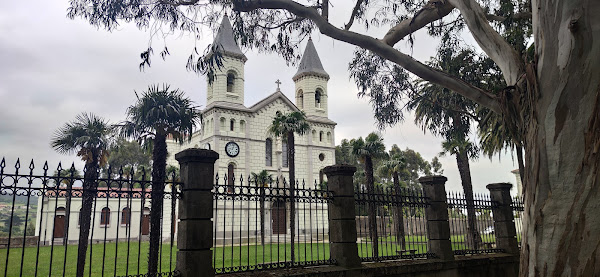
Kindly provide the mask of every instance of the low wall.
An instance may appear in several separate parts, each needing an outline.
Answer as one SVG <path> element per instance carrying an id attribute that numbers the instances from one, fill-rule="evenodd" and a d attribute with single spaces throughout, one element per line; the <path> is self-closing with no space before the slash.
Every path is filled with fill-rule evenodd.
<path id="1" fill-rule="evenodd" d="M 363 263 L 360 268 L 347 269 L 337 266 L 325 266 L 274 270 L 224 274 L 219 276 L 235 277 L 258 276 L 271 277 L 278 276 L 301 277 L 356 277 L 360 276 L 371 277 L 475 277 L 483 276 L 490 277 L 517 277 L 519 272 L 519 257 L 506 254 L 491 254 L 489 255 L 484 255 L 461 257 L 456 257 L 456 261 L 426 260 L 414 260 L 368 263 Z"/>
<path id="2" fill-rule="evenodd" d="M 22 235 L 17 237 L 12 237 L 10 241 L 10 247 L 13 248 L 19 248 L 23 247 L 23 239 Z M 28 236 L 26 237 L 25 238 L 25 247 L 36 246 L 37 246 L 38 240 L 38 236 Z M 3 249 L 8 247 L 9 242 L 7 237 L 0 237 L 0 249 Z"/>

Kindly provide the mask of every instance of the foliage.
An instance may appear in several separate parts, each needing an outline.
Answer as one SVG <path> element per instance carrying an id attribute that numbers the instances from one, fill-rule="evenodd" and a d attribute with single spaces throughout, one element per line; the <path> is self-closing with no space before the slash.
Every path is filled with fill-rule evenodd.
<path id="1" fill-rule="evenodd" d="M 108 160 L 107 166 L 110 165 L 112 174 L 120 175 L 119 172 L 122 168 L 123 172 L 123 177 L 128 178 L 131 171 L 134 171 L 135 178 L 141 177 L 142 168 L 146 169 L 150 168 L 151 158 L 151 154 L 150 149 L 141 147 L 139 143 L 134 141 L 129 141 L 121 137 L 112 145 L 109 150 L 111 154 Z M 106 166 L 102 169 L 104 174 L 108 174 L 108 167 Z"/>

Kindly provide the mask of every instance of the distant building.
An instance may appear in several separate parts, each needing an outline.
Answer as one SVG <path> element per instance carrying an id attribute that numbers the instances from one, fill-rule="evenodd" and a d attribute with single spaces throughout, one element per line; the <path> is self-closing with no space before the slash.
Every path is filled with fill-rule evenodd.
<path id="1" fill-rule="evenodd" d="M 521 196 L 522 194 L 522 183 L 521 176 L 519 170 L 520 169 L 516 169 L 511 171 L 511 173 L 513 173 L 515 175 L 517 187 L 517 196 Z"/>
<path id="2" fill-rule="evenodd" d="M 93 207 L 90 237 L 93 242 L 108 241 L 126 241 L 128 236 L 131 241 L 146 240 L 150 229 L 150 190 L 146 188 L 143 198 L 141 188 L 129 189 L 125 188 L 119 189 L 111 188 L 109 195 L 107 187 L 99 187 Z M 79 227 L 82 203 L 82 187 L 73 188 L 70 209 L 67 204 L 67 191 L 62 191 L 57 195 L 57 191 L 51 189 L 45 192 L 43 196 L 38 197 L 38 205 L 35 235 L 40 234 L 41 245 L 63 244 L 66 239 L 70 244 L 78 242 L 80 227 Z M 162 236 L 164 241 L 170 239 L 171 233 L 176 231 L 176 226 L 171 226 L 171 198 L 166 198 L 163 204 Z M 170 191 L 170 187 L 165 187 L 166 192 Z"/>

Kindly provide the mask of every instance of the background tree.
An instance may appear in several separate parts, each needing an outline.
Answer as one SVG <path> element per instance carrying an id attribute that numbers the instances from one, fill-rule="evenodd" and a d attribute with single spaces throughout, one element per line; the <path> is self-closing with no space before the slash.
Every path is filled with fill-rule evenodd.
<path id="1" fill-rule="evenodd" d="M 182 143 L 186 139 L 190 139 L 194 128 L 200 121 L 200 113 L 194 109 L 192 101 L 185 97 L 183 92 L 177 89 L 173 90 L 166 84 L 161 87 L 155 85 L 149 87 L 137 100 L 135 104 L 127 108 L 127 121 L 123 122 L 121 128 L 121 134 L 126 137 L 132 137 L 143 143 L 152 143 L 152 181 L 150 227 L 150 238 L 148 268 L 148 276 L 156 275 L 158 268 L 158 258 L 160 242 L 160 228 L 163 203 L 164 186 L 166 177 L 166 168 L 167 148 L 166 141 L 168 137 Z"/>
<path id="2" fill-rule="evenodd" d="M 396 153 L 392 155 L 389 155 L 389 159 L 385 160 L 382 164 L 378 169 L 378 172 L 382 175 L 391 175 L 393 180 L 393 190 L 398 200 L 402 193 L 401 185 L 399 176 L 401 172 L 405 171 L 405 162 L 400 153 Z M 405 249 L 405 238 L 404 223 L 403 216 L 404 218 L 403 207 L 401 201 L 398 201 L 398 205 L 393 207 L 394 217 L 394 223 L 396 231 L 396 241 L 399 242 L 403 250 Z"/>
<path id="3" fill-rule="evenodd" d="M 261 244 L 264 245 L 264 241 L 265 229 L 264 225 L 265 203 L 265 188 L 269 186 L 272 181 L 272 175 L 269 174 L 267 170 L 263 170 L 258 173 L 252 173 L 252 178 L 254 182 L 256 187 L 259 187 L 259 196 L 260 194 L 259 202 L 260 222 L 260 226 Z"/>
<path id="4" fill-rule="evenodd" d="M 152 157 L 151 148 L 144 148 L 136 141 L 129 141 L 124 138 L 118 138 L 116 142 L 111 146 L 109 150 L 111 154 L 108 160 L 108 164 L 111 168 L 111 173 L 118 176 L 121 168 L 123 172 L 123 175 L 118 177 L 129 178 L 132 171 L 134 174 L 134 179 L 141 178 L 141 174 L 142 168 L 149 169 Z M 103 167 L 103 173 L 108 174 L 108 167 Z"/>
<path id="5" fill-rule="evenodd" d="M 520 139 L 525 150 L 524 190 L 525 200 L 523 249 L 527 249 L 522 260 L 521 275 L 533 275 L 542 268 L 550 275 L 585 275 L 587 270 L 598 270 L 594 254 L 600 252 L 600 233 L 590 231 L 585 244 L 581 243 L 579 233 L 583 230 L 600 230 L 600 221 L 587 219 L 594 214 L 598 197 L 595 188 L 600 181 L 600 154 L 595 150 L 600 142 L 600 75 L 600 60 L 596 58 L 600 47 L 600 27 L 595 16 L 600 10 L 595 0 L 577 0 L 553 2 L 542 0 L 501 0 L 481 1 L 471 0 L 391 1 L 353 1 L 355 5 L 346 22 L 330 22 L 330 15 L 341 15 L 327 1 L 311 0 L 300 3 L 288 0 L 170 1 L 124 3 L 119 0 L 71 0 L 68 17 L 82 17 L 92 25 L 112 30 L 123 22 L 135 22 L 137 27 L 152 34 L 184 32 L 198 34 L 202 31 L 199 25 L 217 21 L 220 14 L 231 9 L 236 36 L 242 46 L 279 54 L 288 61 L 298 60 L 298 44 L 317 28 L 325 36 L 357 46 L 356 56 L 349 69 L 360 90 L 359 95 L 370 98 L 380 127 L 396 124 L 403 118 L 402 110 L 413 80 L 421 79 L 437 84 L 466 97 L 498 114 L 513 138 Z M 413 41 L 413 34 L 424 27 L 431 37 L 458 36 L 469 31 L 482 52 L 495 63 L 507 86 L 500 90 L 492 91 L 464 82 L 459 75 L 447 74 L 420 62 L 396 48 L 401 40 Z M 212 61 L 196 56 L 189 59 L 188 68 L 209 73 Z M 372 37 L 370 27 L 389 28 L 383 37 Z M 142 54 L 142 64 L 148 66 L 152 52 L 150 48 Z M 360 23 L 366 30 L 350 30 Z M 566 254 L 558 249 L 577 249 Z M 156 29 L 168 29 L 160 33 Z"/>
<path id="6" fill-rule="evenodd" d="M 114 131 L 114 127 L 107 121 L 102 118 L 90 113 L 82 113 L 76 117 L 75 121 L 69 122 L 64 125 L 56 131 L 51 141 L 51 146 L 58 152 L 62 154 L 67 154 L 76 153 L 85 163 L 81 215 L 79 230 L 77 264 L 76 276 L 83 277 L 90 227 L 93 201 L 95 197 L 98 183 L 99 168 L 105 164 L 109 155 L 108 149 L 111 144 Z M 68 220 L 66 228 L 68 230 Z"/>
<path id="7" fill-rule="evenodd" d="M 290 247 L 291 253 L 291 259 L 293 263 L 295 260 L 295 247 L 294 243 L 295 231 L 295 189 L 296 185 L 295 176 L 295 141 L 294 134 L 303 135 L 310 129 L 310 126 L 306 120 L 306 114 L 302 111 L 295 111 L 288 114 L 283 114 L 278 112 L 273 120 L 272 124 L 269 128 L 270 133 L 277 137 L 281 137 L 287 141 L 288 160 L 289 172 L 290 204 L 290 237 L 291 243 Z"/>
<path id="8" fill-rule="evenodd" d="M 431 162 L 431 166 L 433 171 L 431 172 L 435 175 L 442 175 L 444 171 L 442 168 L 442 165 L 437 156 L 433 158 Z"/>
<path id="9" fill-rule="evenodd" d="M 374 197 L 375 193 L 374 173 L 373 160 L 385 157 L 386 154 L 383 139 L 379 134 L 372 132 L 363 140 L 361 136 L 360 138 L 351 140 L 352 150 L 352 154 L 356 156 L 364 166 L 366 181 L 367 192 L 369 196 Z M 378 239 L 376 217 L 376 205 L 373 198 L 370 199 L 368 206 L 368 213 L 369 231 L 371 239 L 373 253 L 373 257 L 378 257 L 379 253 L 378 248 Z"/>

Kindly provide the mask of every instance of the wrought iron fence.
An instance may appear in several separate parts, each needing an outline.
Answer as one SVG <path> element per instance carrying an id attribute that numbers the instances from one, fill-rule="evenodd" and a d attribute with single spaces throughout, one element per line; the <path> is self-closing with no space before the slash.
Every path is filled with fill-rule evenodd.
<path id="1" fill-rule="evenodd" d="M 79 224 L 86 215 L 91 219 L 85 263 L 85 276 L 142 276 L 147 273 L 148 239 L 150 232 L 150 207 L 152 187 L 149 174 L 142 170 L 139 172 L 118 170 L 116 173 L 109 168 L 102 177 L 94 180 L 93 189 L 84 189 L 83 185 L 85 180 L 73 165 L 68 169 L 63 169 L 60 163 L 53 173 L 47 162 L 42 166 L 40 174 L 33 174 L 36 167 L 33 161 L 23 171 L 19 159 L 9 174 L 4 158 L 0 163 L 0 271 L 4 276 L 75 276 L 78 257 L 79 234 L 82 228 Z M 177 177 L 173 174 L 165 184 L 165 191 L 161 196 L 164 200 L 161 216 L 159 270 L 161 276 L 174 276 L 176 251 L 175 240 L 177 211 L 175 209 L 181 183 L 174 181 Z M 93 195 L 92 213 L 84 215 L 81 210 L 84 195 Z"/>
<path id="2" fill-rule="evenodd" d="M 397 191 L 392 188 L 377 188 L 370 194 L 365 187 L 356 186 L 355 194 L 357 221 L 358 251 L 362 261 L 369 261 L 423 258 L 428 257 L 426 221 L 424 212 L 428 202 L 421 189 L 415 188 L 410 189 L 404 188 Z"/>
<path id="3" fill-rule="evenodd" d="M 223 273 L 313 265 L 332 264 L 329 249 L 329 233 L 327 204 L 332 198 L 331 192 L 320 188 L 316 183 L 311 186 L 298 182 L 292 190 L 284 179 L 260 179 L 248 177 L 245 181 L 242 177 L 236 179 L 225 176 L 221 178 L 216 175 L 213 193 L 214 203 L 213 266 L 217 274 Z"/>
<path id="4" fill-rule="evenodd" d="M 514 219 L 517 238 L 517 241 L 520 249 L 521 245 L 523 228 L 522 218 L 524 209 L 524 204 L 522 196 L 518 196 L 513 198 L 511 206 L 512 207 Z"/>
<path id="5" fill-rule="evenodd" d="M 502 250 L 496 248 L 496 241 L 492 211 L 494 203 L 491 200 L 489 195 L 477 194 L 473 194 L 472 203 L 467 199 L 463 193 L 457 192 L 447 192 L 447 198 L 451 239 L 452 246 L 455 255 L 477 254 L 484 253 L 501 252 Z"/>

